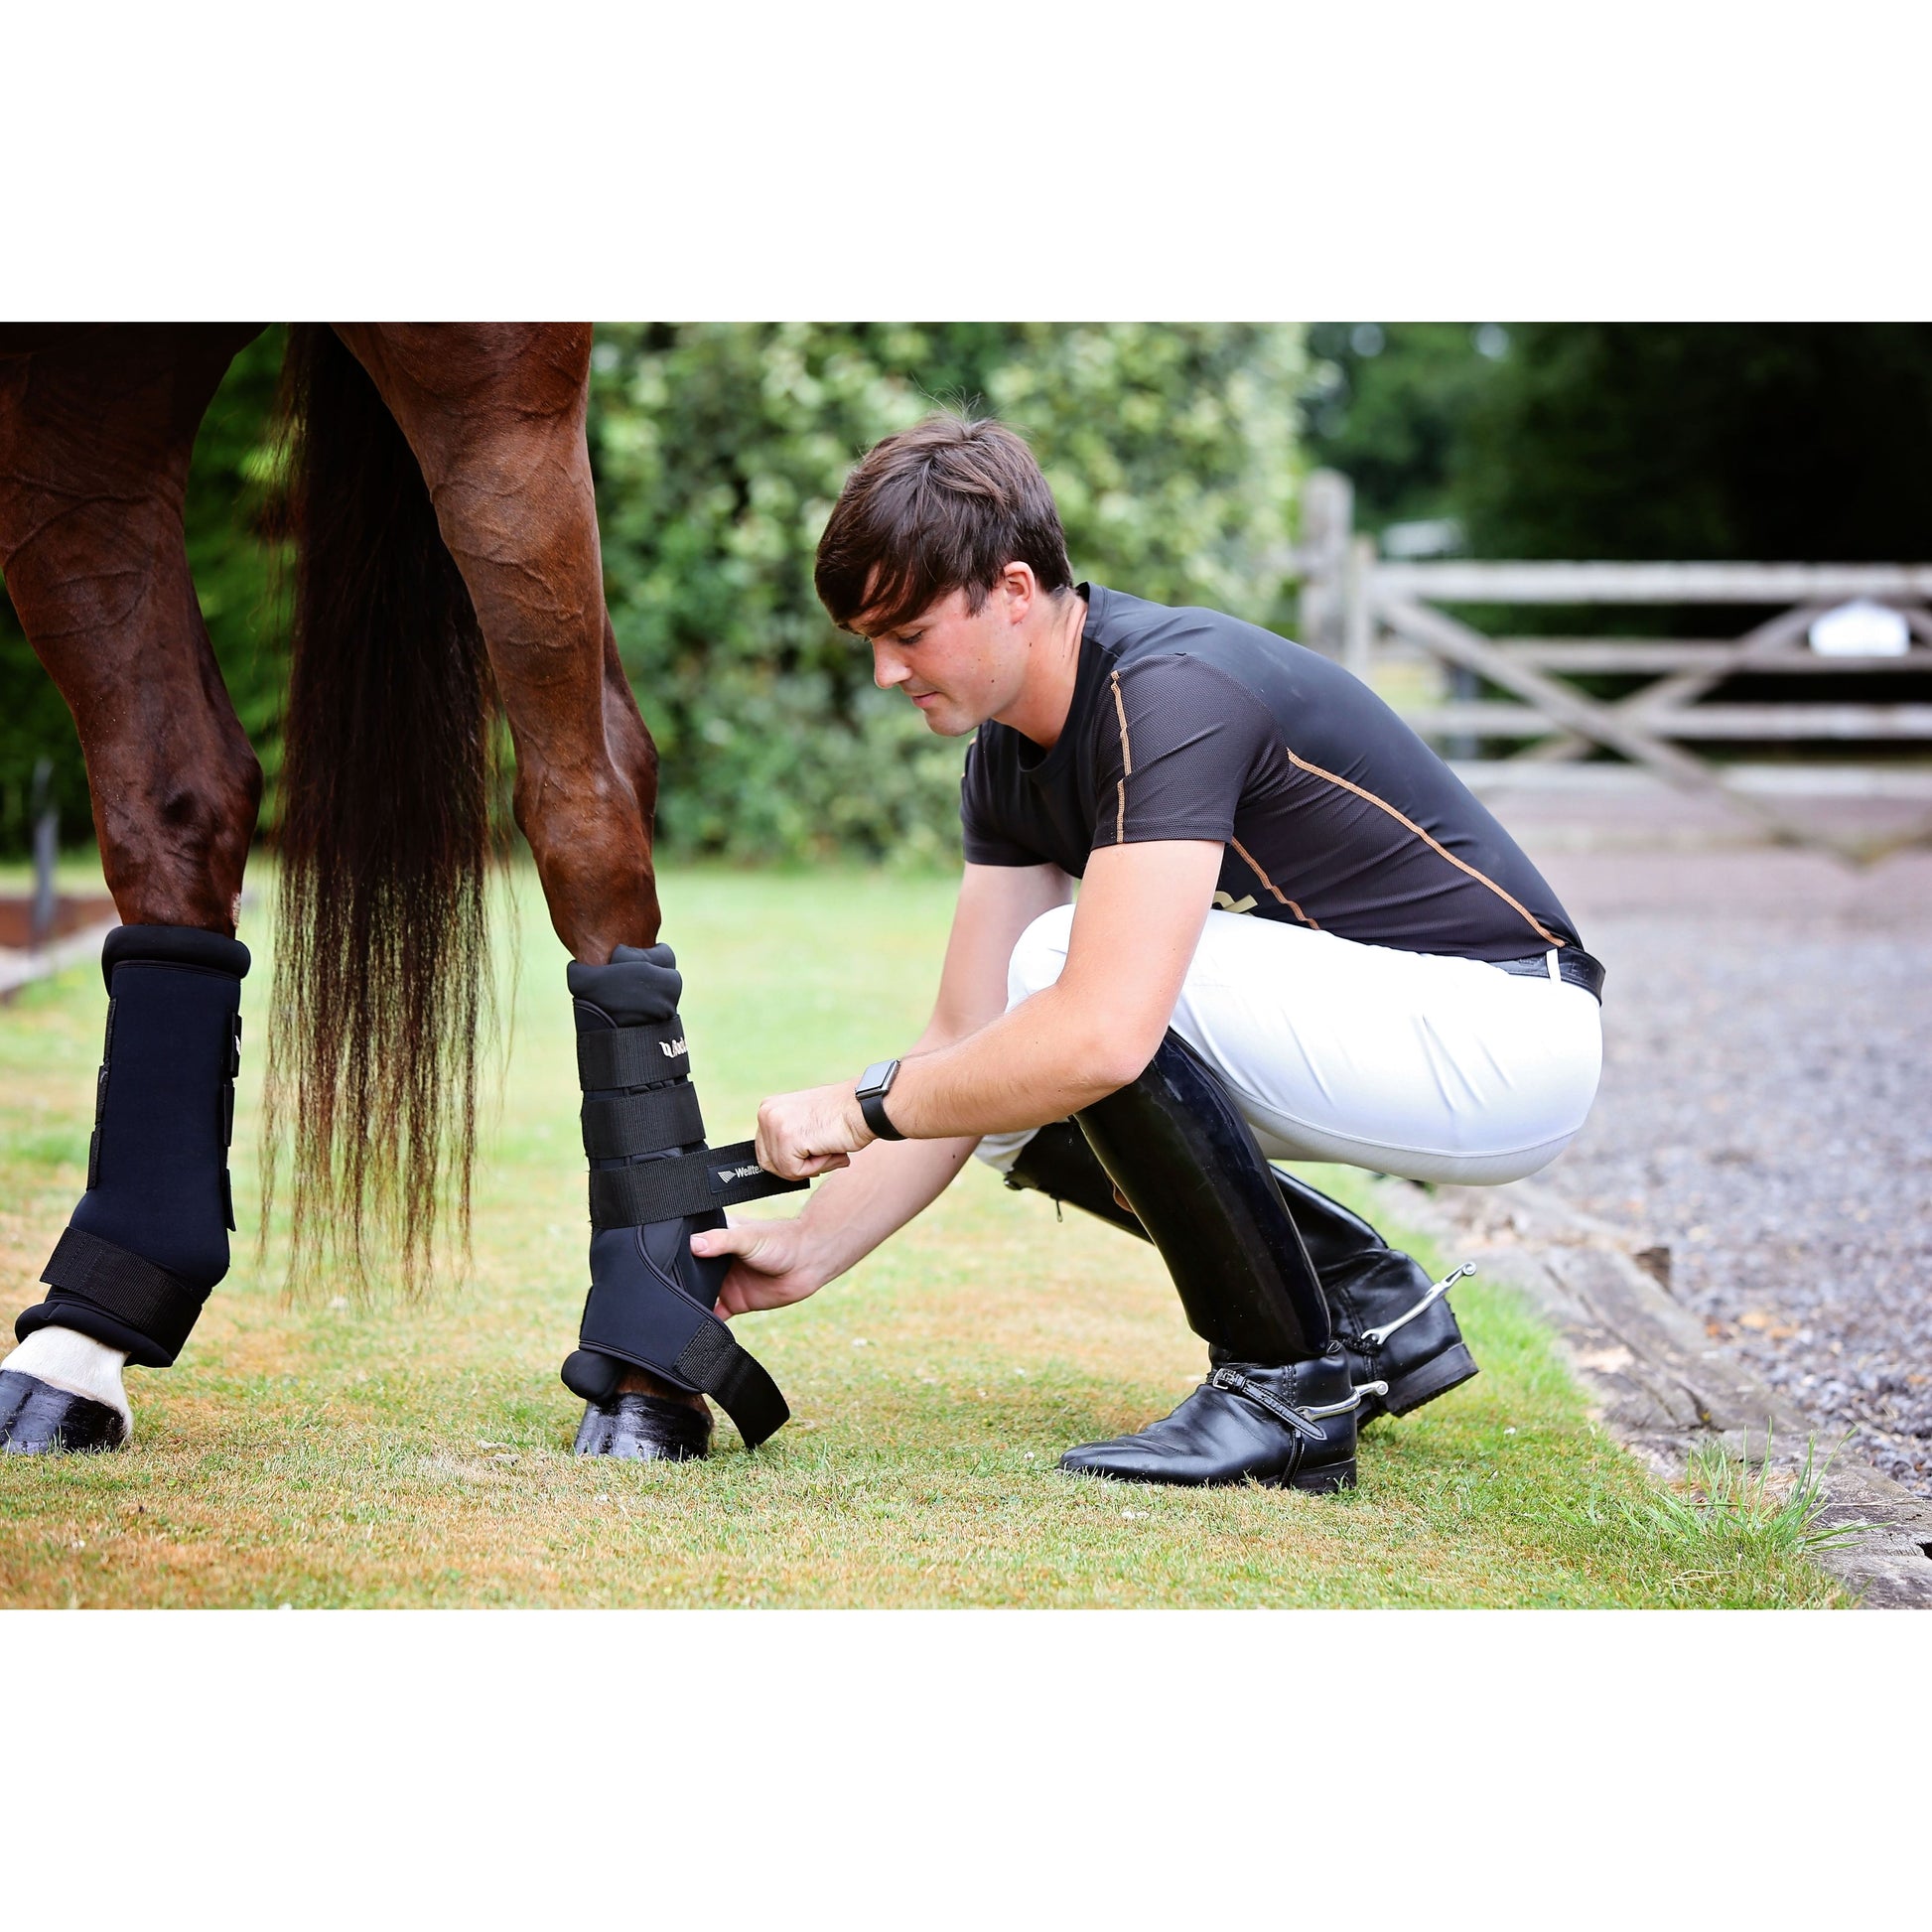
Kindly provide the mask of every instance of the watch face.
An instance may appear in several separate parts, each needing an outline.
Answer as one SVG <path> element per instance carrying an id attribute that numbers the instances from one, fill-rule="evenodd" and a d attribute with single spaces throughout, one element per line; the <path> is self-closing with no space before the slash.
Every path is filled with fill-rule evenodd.
<path id="1" fill-rule="evenodd" d="M 867 1067 L 855 1090 L 857 1097 L 875 1097 L 888 1092 L 898 1064 L 897 1060 L 877 1063 Z"/>

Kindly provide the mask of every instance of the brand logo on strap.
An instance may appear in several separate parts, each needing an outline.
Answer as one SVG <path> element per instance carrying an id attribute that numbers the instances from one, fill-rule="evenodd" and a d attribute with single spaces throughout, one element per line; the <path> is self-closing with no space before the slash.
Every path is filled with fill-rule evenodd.
<path id="1" fill-rule="evenodd" d="M 721 1186 L 759 1174 L 764 1172 L 758 1164 L 754 1163 L 743 1166 L 713 1170 L 714 1184 Z"/>
<path id="2" fill-rule="evenodd" d="M 660 1049 L 666 1057 L 676 1057 L 686 1053 L 687 1045 L 685 1036 L 679 1036 L 675 1041 L 658 1041 Z"/>

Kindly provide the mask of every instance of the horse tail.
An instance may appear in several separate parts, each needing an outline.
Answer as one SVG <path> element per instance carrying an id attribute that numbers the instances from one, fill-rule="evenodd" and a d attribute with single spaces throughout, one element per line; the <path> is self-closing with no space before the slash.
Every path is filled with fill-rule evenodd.
<path id="1" fill-rule="evenodd" d="M 369 1241 L 397 1260 L 407 1288 L 420 1291 L 434 1270 L 438 1219 L 454 1205 L 457 1234 L 467 1253 L 476 1133 L 477 1037 L 489 987 L 484 886 L 489 853 L 493 688 L 475 608 L 441 533 L 419 464 L 366 372 L 326 325 L 291 329 L 283 384 L 287 530 L 295 545 L 294 611 L 281 790 L 274 982 L 265 1107 L 262 1227 L 267 1237 L 282 1125 L 293 1127 L 290 1283 L 313 1286 L 330 1257 L 355 1288 L 366 1286 Z"/>

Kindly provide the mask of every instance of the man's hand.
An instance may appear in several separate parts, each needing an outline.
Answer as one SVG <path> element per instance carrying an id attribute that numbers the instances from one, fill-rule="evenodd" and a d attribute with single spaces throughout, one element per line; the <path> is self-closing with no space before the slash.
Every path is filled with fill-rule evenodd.
<path id="1" fill-rule="evenodd" d="M 808 1178 L 848 1166 L 848 1155 L 873 1141 L 855 1093 L 855 1081 L 768 1097 L 759 1105 L 755 1145 L 759 1164 L 772 1173 L 791 1179 Z"/>
<path id="2" fill-rule="evenodd" d="M 823 1285 L 824 1278 L 809 1262 L 809 1243 L 806 1231 L 798 1219 L 737 1222 L 723 1229 L 699 1231 L 691 1237 L 691 1251 L 698 1256 L 734 1256 L 719 1296 L 716 1312 L 725 1316 L 780 1307 L 805 1299 Z"/>

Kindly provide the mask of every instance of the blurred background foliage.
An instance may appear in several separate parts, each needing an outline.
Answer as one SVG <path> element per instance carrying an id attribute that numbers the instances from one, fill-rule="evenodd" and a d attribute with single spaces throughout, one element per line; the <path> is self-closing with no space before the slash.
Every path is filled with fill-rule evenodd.
<path id="1" fill-rule="evenodd" d="M 1460 550 L 1490 558 L 1785 561 L 1919 561 L 1932 554 L 1932 324 L 1314 324 L 1310 330 L 1304 449 L 1309 463 L 1339 469 L 1355 482 L 1357 525 L 1378 533 L 1409 522 L 1453 522 Z"/>
<path id="2" fill-rule="evenodd" d="M 941 404 L 990 410 L 1029 434 L 1063 508 L 1076 573 L 1167 602 L 1206 602 L 1293 633 L 1295 597 L 1285 570 L 1300 477 L 1321 464 L 1355 481 L 1357 522 L 1401 555 L 1918 561 L 1932 554 L 1932 325 L 1323 324 L 1311 325 L 618 325 L 597 333 L 591 422 L 609 598 L 620 646 L 664 759 L 659 832 L 667 854 L 793 862 L 838 854 L 917 864 L 956 853 L 955 788 L 963 746 L 929 738 L 915 714 L 873 691 L 864 646 L 833 631 L 811 594 L 811 552 L 847 468 L 872 442 Z M 281 332 L 271 331 L 237 358 L 202 429 L 187 501 L 190 555 L 217 658 L 270 777 L 265 825 L 272 836 L 283 677 L 277 552 L 265 533 Z M 90 819 L 73 728 L 0 594 L 0 853 L 26 850 L 33 762 L 51 757 L 66 840 L 84 838 Z"/>

